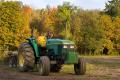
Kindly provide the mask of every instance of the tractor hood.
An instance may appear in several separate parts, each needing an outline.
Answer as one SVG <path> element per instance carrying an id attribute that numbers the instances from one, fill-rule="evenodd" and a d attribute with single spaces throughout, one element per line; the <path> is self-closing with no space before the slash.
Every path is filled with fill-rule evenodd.
<path id="1" fill-rule="evenodd" d="M 62 45 L 67 44 L 75 44 L 75 43 L 69 40 L 57 39 L 48 39 L 47 42 L 48 45 L 53 44 L 64 44 Z"/>

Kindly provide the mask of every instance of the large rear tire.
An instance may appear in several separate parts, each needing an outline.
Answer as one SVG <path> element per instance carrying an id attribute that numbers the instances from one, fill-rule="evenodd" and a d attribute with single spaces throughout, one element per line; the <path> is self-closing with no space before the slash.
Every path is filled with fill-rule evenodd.
<path id="1" fill-rule="evenodd" d="M 35 58 L 33 49 L 29 43 L 22 43 L 19 48 L 18 51 L 18 70 L 22 72 L 29 71 L 27 70 L 33 69 L 35 62 Z"/>
<path id="2" fill-rule="evenodd" d="M 50 72 L 50 61 L 48 57 L 47 56 L 44 56 L 40 57 L 40 58 L 38 66 L 38 70 L 40 75 L 43 76 L 48 76 Z"/>
<path id="3" fill-rule="evenodd" d="M 79 58 L 78 60 L 78 64 L 74 64 L 74 70 L 76 75 L 84 75 L 86 71 L 86 63 L 84 59 L 85 58 Z"/>

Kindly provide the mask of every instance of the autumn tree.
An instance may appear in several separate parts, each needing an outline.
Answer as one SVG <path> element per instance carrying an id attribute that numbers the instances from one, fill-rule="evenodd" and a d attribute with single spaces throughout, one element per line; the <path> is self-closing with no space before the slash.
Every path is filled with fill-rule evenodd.
<path id="1" fill-rule="evenodd" d="M 119 17 L 115 17 L 113 20 L 113 28 L 114 28 L 112 41 L 114 45 L 114 49 L 117 50 L 120 54 L 120 18 Z"/>
<path id="2" fill-rule="evenodd" d="M 104 49 L 104 47 L 105 47 L 109 49 L 110 50 L 114 49 L 113 48 L 113 42 L 112 41 L 114 36 L 113 33 L 114 31 L 112 19 L 109 15 L 101 15 L 99 21 L 99 25 L 101 26 L 102 30 L 103 38 L 101 39 L 101 43 Z"/>
<path id="3" fill-rule="evenodd" d="M 0 6 L 0 46 L 5 47 L 3 46 L 8 47 L 9 47 L 9 50 L 16 50 L 17 46 L 18 47 L 21 42 L 25 41 L 29 34 L 28 28 L 29 26 L 29 18 L 28 13 L 29 15 L 29 8 L 28 10 L 26 6 L 26 9 L 21 2 L 16 1 L 12 2 L 14 1 L 10 1 L 6 2 L 2 2 Z"/>
<path id="4" fill-rule="evenodd" d="M 113 39 L 112 40 L 115 44 L 120 43 L 120 18 L 119 17 L 115 17 L 113 20 L 113 30 L 114 28 L 113 33 Z"/>
<path id="5" fill-rule="evenodd" d="M 47 33 L 48 31 L 54 34 L 54 30 L 56 29 L 54 29 L 56 22 L 56 18 L 57 8 L 51 8 L 47 9 L 46 13 L 43 18 L 44 32 Z"/>
<path id="6" fill-rule="evenodd" d="M 30 35 L 31 30 L 30 29 L 30 24 L 32 12 L 32 9 L 28 6 L 23 6 L 22 10 L 23 14 L 23 23 L 24 21 L 23 26 L 24 26 L 22 31 L 23 31 L 25 37 L 23 38 L 28 38 Z"/>

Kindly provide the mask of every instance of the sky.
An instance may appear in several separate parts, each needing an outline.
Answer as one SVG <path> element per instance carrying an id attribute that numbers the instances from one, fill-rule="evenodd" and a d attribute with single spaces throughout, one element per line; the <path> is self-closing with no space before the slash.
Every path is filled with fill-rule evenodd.
<path id="1" fill-rule="evenodd" d="M 62 5 L 64 1 L 65 2 L 69 2 L 73 5 L 77 6 L 84 9 L 100 9 L 101 10 L 105 8 L 105 3 L 109 1 L 107 0 L 17 0 L 18 1 L 22 1 L 23 3 L 23 4 L 31 6 L 33 8 L 39 9 L 40 8 L 44 8 L 48 5 L 52 7 L 56 7 L 58 5 Z M 15 0 L 11 0 L 14 1 L 15 1 Z"/>

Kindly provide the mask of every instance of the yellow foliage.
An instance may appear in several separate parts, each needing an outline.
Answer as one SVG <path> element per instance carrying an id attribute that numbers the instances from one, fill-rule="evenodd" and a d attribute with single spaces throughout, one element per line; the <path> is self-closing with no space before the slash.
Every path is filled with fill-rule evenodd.
<path id="1" fill-rule="evenodd" d="M 114 39 L 119 40 L 120 40 L 120 18 L 119 17 L 115 17 L 117 18 L 114 18 L 113 22 L 114 32 L 113 34 L 114 36 L 113 35 Z"/>
<path id="2" fill-rule="evenodd" d="M 105 34 L 105 38 L 110 39 L 112 36 L 113 38 L 113 29 L 114 31 L 113 27 L 112 20 L 110 16 L 106 15 L 102 15 L 100 18 L 100 22 L 99 20 L 100 23 L 99 23 L 103 29 Z"/>

